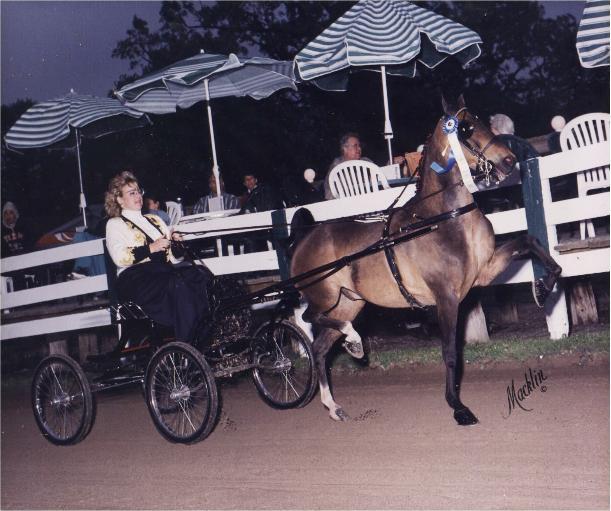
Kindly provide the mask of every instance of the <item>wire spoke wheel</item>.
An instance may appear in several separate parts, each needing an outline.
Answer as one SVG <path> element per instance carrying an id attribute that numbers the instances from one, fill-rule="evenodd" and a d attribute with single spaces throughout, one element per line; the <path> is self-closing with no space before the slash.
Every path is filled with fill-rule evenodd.
<path id="1" fill-rule="evenodd" d="M 199 351 L 186 343 L 176 342 L 162 347 L 152 358 L 147 369 L 145 381 L 146 402 L 153 421 L 159 432 L 169 441 L 188 444 L 202 440 L 213 430 L 218 414 L 218 396 L 216 383 L 211 369 Z"/>
<path id="2" fill-rule="evenodd" d="M 58 354 L 47 357 L 40 362 L 35 371 L 31 389 L 32 406 L 37 425 L 47 440 L 57 445 L 69 445 L 77 443 L 83 439 L 89 432 L 93 423 L 93 412 L 94 402 L 88 381 L 83 370 L 77 362 L 65 355 Z"/>
<path id="3" fill-rule="evenodd" d="M 303 331 L 288 321 L 265 323 L 258 328 L 254 335 L 257 340 L 253 352 L 255 367 L 252 372 L 253 379 L 259 394 L 266 403 L 275 408 L 284 409 L 304 406 L 312 397 L 316 389 L 317 380 L 312 349 L 309 340 Z"/>

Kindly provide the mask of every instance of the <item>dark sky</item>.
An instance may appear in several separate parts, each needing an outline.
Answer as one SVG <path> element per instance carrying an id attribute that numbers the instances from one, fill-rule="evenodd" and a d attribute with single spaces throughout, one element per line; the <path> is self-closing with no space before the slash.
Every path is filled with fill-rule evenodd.
<path id="1" fill-rule="evenodd" d="M 157 28 L 160 2 L 152 1 L 80 1 L 46 2 L 1 0 L 0 4 L 1 28 L 1 103 L 8 104 L 27 97 L 39 101 L 61 96 L 73 88 L 76 92 L 105 96 L 119 75 L 129 71 L 127 62 L 110 57 L 117 40 L 124 38 L 135 14 L 148 21 L 151 28 Z M 579 21 L 585 1 L 577 1 L 543 1 L 549 17 L 571 12 Z"/>
<path id="2" fill-rule="evenodd" d="M 74 88 L 77 92 L 105 96 L 119 75 L 129 71 L 128 62 L 110 57 L 117 41 L 125 37 L 134 15 L 147 20 L 150 27 L 157 27 L 160 2 L 110 1 L 74 1 L 56 2 L 4 1 L 0 3 L 1 25 L 1 103 L 7 104 L 26 97 L 39 101 L 60 96 Z"/>

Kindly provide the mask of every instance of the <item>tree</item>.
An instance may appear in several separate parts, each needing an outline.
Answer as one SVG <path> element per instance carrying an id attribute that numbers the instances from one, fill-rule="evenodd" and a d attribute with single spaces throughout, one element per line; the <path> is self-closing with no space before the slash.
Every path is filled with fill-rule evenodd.
<path id="1" fill-rule="evenodd" d="M 392 79 L 390 89 L 394 118 L 419 120 L 398 128 L 397 137 L 400 144 L 413 149 L 423 139 L 439 112 L 439 92 L 464 90 L 474 109 L 485 114 L 504 111 L 514 118 L 522 136 L 533 136 L 550 131 L 549 120 L 553 115 L 562 114 L 569 118 L 588 111 L 608 109 L 608 70 L 585 70 L 579 65 L 574 44 L 577 24 L 573 16 L 565 15 L 552 19 L 546 19 L 540 2 L 425 2 L 423 6 L 468 26 L 480 34 L 483 40 L 482 55 L 465 71 L 450 59 L 434 70 L 421 69 L 415 80 Z M 128 35 L 114 50 L 113 57 L 128 59 L 136 74 L 149 72 L 204 49 L 211 52 L 266 55 L 277 59 L 290 59 L 325 27 L 351 7 L 352 3 L 340 2 L 220 2 L 208 3 L 178 2 L 164 3 L 160 11 L 161 29 L 151 33 L 145 21 L 136 18 Z M 377 101 L 378 79 L 359 72 L 347 94 L 322 93 L 307 85 L 300 86 L 299 96 L 283 95 L 281 100 L 274 99 L 282 120 L 297 112 L 302 125 L 295 130 L 301 137 L 294 142 L 304 145 L 303 135 L 316 147 L 324 140 L 335 149 L 333 141 L 346 126 L 359 126 L 364 135 L 379 138 L 381 123 Z M 383 154 L 383 145 L 376 142 L 372 152 Z"/>

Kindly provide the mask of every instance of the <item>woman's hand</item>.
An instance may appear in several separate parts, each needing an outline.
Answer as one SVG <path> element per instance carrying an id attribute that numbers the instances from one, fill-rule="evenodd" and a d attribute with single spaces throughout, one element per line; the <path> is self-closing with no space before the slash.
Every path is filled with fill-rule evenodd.
<path id="1" fill-rule="evenodd" d="M 167 238 L 163 237 L 162 237 L 153 242 L 154 243 L 149 244 L 149 249 L 151 253 L 168 250 L 170 246 L 170 242 Z"/>

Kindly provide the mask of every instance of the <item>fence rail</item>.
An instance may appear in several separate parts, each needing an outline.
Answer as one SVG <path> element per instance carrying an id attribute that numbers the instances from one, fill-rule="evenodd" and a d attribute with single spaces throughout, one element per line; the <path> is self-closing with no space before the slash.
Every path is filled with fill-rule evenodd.
<path id="1" fill-rule="evenodd" d="M 105 275 L 18 291 L 8 292 L 6 274 L 12 272 L 74 259 L 78 257 L 99 255 L 104 253 L 103 240 L 95 240 L 41 251 L 1 260 L 2 284 L 2 317 L 1 340 L 110 325 L 110 313 L 106 307 L 91 311 L 70 313 L 55 317 L 11 322 L 11 308 L 48 302 L 52 300 L 108 291 Z M 602 166 L 609 166 L 609 144 L 598 145 L 538 158 L 548 241 L 552 255 L 563 268 L 563 277 L 609 272 L 610 251 L 608 247 L 573 253 L 561 253 L 554 249 L 558 244 L 556 227 L 563 223 L 609 216 L 609 192 L 578 198 L 553 201 L 550 186 L 551 179 Z M 297 208 L 289 208 L 280 212 L 266 212 L 207 220 L 198 215 L 182 217 L 178 228 L 185 233 L 185 239 L 220 238 L 238 233 L 250 233 L 275 224 L 279 226 L 290 222 Z M 402 193 L 403 188 L 393 188 L 358 198 L 346 198 L 307 205 L 316 220 L 330 220 L 385 209 L 401 194 L 398 205 L 402 205 L 415 194 L 415 187 L 411 186 Z M 207 258 L 202 261 L 217 275 L 259 271 L 278 270 L 280 265 L 276 251 L 268 250 L 262 252 Z M 528 225 L 525 209 L 521 208 L 487 215 L 497 235 L 527 231 Z M 557 338 L 568 334 L 568 318 L 563 291 L 559 290 L 553 306 L 546 310 L 551 337 Z M 497 285 L 532 281 L 534 272 L 530 261 L 523 261 L 512 265 L 493 283 Z"/>

